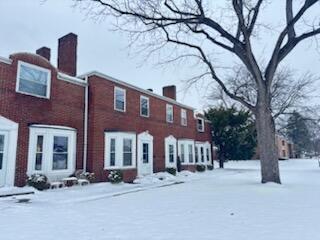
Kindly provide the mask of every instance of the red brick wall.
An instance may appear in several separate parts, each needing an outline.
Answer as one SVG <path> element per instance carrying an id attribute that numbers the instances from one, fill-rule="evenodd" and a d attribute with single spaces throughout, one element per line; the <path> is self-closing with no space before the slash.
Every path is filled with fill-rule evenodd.
<path id="1" fill-rule="evenodd" d="M 182 138 L 195 139 L 196 136 L 199 137 L 199 141 L 207 141 L 211 142 L 210 130 L 206 124 L 206 133 L 196 133 L 196 122 L 194 118 L 192 110 L 187 109 L 187 117 L 188 127 L 181 126 L 181 107 L 174 104 L 174 123 L 166 123 L 166 101 L 137 91 L 133 89 L 125 87 L 104 79 L 97 76 L 91 76 L 89 79 L 89 136 L 88 159 L 88 166 L 90 170 L 96 173 L 98 180 L 105 180 L 108 174 L 104 169 L 104 130 L 134 131 L 138 134 L 147 130 L 154 138 L 154 172 L 163 171 L 165 168 L 165 150 L 164 140 L 167 136 L 172 135 L 177 139 Z M 114 110 L 114 86 L 118 86 L 122 88 L 126 89 L 126 113 L 120 112 Z M 150 118 L 140 117 L 140 95 L 145 95 L 149 97 L 150 105 Z M 127 171 L 126 169 L 125 174 L 126 181 L 132 181 L 137 171 L 133 170 Z M 189 168 L 194 170 L 194 167 Z"/>
<path id="2" fill-rule="evenodd" d="M 18 141 L 16 167 L 15 184 L 21 186 L 25 184 L 27 167 L 29 136 L 29 130 L 28 125 L 34 123 L 52 125 L 59 125 L 71 127 L 77 129 L 77 155 L 76 164 L 77 168 L 82 168 L 83 147 L 84 97 L 84 87 L 63 81 L 57 79 L 57 70 L 47 60 L 42 57 L 32 54 L 21 53 L 10 56 L 13 61 L 11 65 L 0 63 L 0 115 L 1 115 L 15 122 L 19 123 Z M 17 93 L 15 92 L 16 84 L 17 64 L 18 60 L 40 66 L 51 70 L 51 90 L 50 99 L 44 99 Z"/>

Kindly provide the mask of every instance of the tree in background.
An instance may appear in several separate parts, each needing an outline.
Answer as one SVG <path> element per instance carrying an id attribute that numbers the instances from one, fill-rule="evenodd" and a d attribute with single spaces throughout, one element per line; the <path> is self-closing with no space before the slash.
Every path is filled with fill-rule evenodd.
<path id="1" fill-rule="evenodd" d="M 319 0 L 283 1 L 249 0 L 215 1 L 203 0 L 74 0 L 78 3 L 92 3 L 85 8 L 98 17 L 110 16 L 114 18 L 113 26 L 127 33 L 131 40 L 130 46 L 136 44 L 140 50 L 146 52 L 147 57 L 165 48 L 164 62 L 171 64 L 176 61 L 188 60 L 190 65 L 194 70 L 194 81 L 205 79 L 209 80 L 220 86 L 226 95 L 249 109 L 254 113 L 260 152 L 262 183 L 270 182 L 281 183 L 279 169 L 277 148 L 275 142 L 275 124 L 272 112 L 272 88 L 275 77 L 280 65 L 296 47 L 307 40 L 320 35 L 319 14 L 314 14 L 320 10 Z M 224 60 L 226 55 L 230 56 L 233 62 L 243 65 L 250 74 L 252 82 L 257 90 L 253 104 L 247 101 L 242 94 L 228 87 L 225 71 L 228 70 L 218 63 Z M 271 21 L 266 18 L 265 13 L 280 9 L 282 14 L 279 18 L 273 17 Z M 269 39 L 261 35 L 267 32 Z M 265 48 L 267 52 L 260 51 Z"/>
<path id="2" fill-rule="evenodd" d="M 236 160 L 251 159 L 255 152 L 256 146 L 257 145 L 256 136 L 255 124 L 251 114 L 249 111 L 241 110 L 237 110 L 234 106 L 227 108 L 222 106 L 210 109 L 206 112 L 206 116 L 211 122 L 213 134 L 213 141 L 218 148 L 218 156 L 220 168 L 224 168 L 224 160 Z"/>
<path id="3" fill-rule="evenodd" d="M 298 156 L 300 156 L 304 153 L 309 152 L 312 150 L 312 146 L 311 135 L 309 131 L 308 124 L 308 120 L 304 118 L 301 114 L 296 111 L 294 111 L 289 118 L 287 123 L 286 130 L 286 134 L 287 136 L 294 144 L 295 151 Z"/>

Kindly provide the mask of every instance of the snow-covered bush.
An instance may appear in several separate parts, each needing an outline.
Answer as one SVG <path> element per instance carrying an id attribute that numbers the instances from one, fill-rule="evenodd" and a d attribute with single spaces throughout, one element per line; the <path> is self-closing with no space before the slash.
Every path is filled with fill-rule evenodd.
<path id="1" fill-rule="evenodd" d="M 83 179 L 87 180 L 91 183 L 94 182 L 95 178 L 95 174 L 93 173 L 88 172 L 84 172 L 84 171 L 80 169 L 81 170 L 74 171 L 76 172 L 69 177 L 76 177 L 78 179 Z"/>
<path id="2" fill-rule="evenodd" d="M 122 182 L 123 178 L 123 176 L 122 171 L 118 170 L 114 170 L 110 171 L 110 172 L 108 176 L 108 180 L 112 183 L 118 183 Z"/>
<path id="3" fill-rule="evenodd" d="M 164 169 L 167 170 L 165 171 L 175 176 L 176 174 L 176 169 L 174 168 L 168 168 Z"/>
<path id="4" fill-rule="evenodd" d="M 40 191 L 48 189 L 50 186 L 49 181 L 48 183 L 48 178 L 43 174 L 33 174 L 27 178 L 27 185 L 31 186 L 35 188 Z"/>
<path id="5" fill-rule="evenodd" d="M 211 171 L 212 170 L 214 169 L 213 165 L 209 165 L 208 164 L 207 169 Z"/>
<path id="6" fill-rule="evenodd" d="M 206 166 L 202 164 L 198 164 L 197 166 L 196 164 L 196 170 L 199 172 L 204 172 L 206 170 Z"/>

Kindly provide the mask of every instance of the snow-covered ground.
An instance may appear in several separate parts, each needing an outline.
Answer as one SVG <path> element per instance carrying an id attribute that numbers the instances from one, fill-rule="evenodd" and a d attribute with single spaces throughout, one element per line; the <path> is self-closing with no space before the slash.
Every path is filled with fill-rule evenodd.
<path id="1" fill-rule="evenodd" d="M 0 239 L 7 240 L 31 239 L 52 240 L 79 239 L 83 240 L 122 239 L 190 239 L 245 240 L 311 240 L 319 239 L 320 197 L 320 169 L 316 160 L 290 160 L 280 162 L 283 185 L 270 184 L 260 185 L 259 163 L 255 161 L 228 162 L 224 170 L 218 169 L 204 173 L 192 174 L 185 172 L 174 178 L 169 175 L 161 173 L 149 178 L 140 180 L 135 184 L 128 184 L 112 185 L 108 183 L 93 184 L 88 186 L 37 192 L 32 198 L 31 203 L 18 203 L 14 198 L 0 199 Z"/>

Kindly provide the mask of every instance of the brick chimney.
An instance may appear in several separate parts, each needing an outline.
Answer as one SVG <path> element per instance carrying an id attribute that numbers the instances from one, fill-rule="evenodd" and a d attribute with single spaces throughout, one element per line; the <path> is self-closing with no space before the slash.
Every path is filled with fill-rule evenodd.
<path id="1" fill-rule="evenodd" d="M 172 86 L 167 86 L 163 87 L 163 96 L 170 98 L 174 100 L 176 100 L 176 86 L 174 85 L 170 85 Z"/>
<path id="2" fill-rule="evenodd" d="M 72 76 L 76 76 L 77 72 L 77 35 L 73 33 L 69 33 L 58 40 L 58 69 L 63 72 Z"/>
<path id="3" fill-rule="evenodd" d="M 36 49 L 36 54 L 37 54 L 45 58 L 49 61 L 50 61 L 51 53 L 51 52 L 50 48 L 46 47 L 43 47 L 39 48 L 37 51 Z"/>

